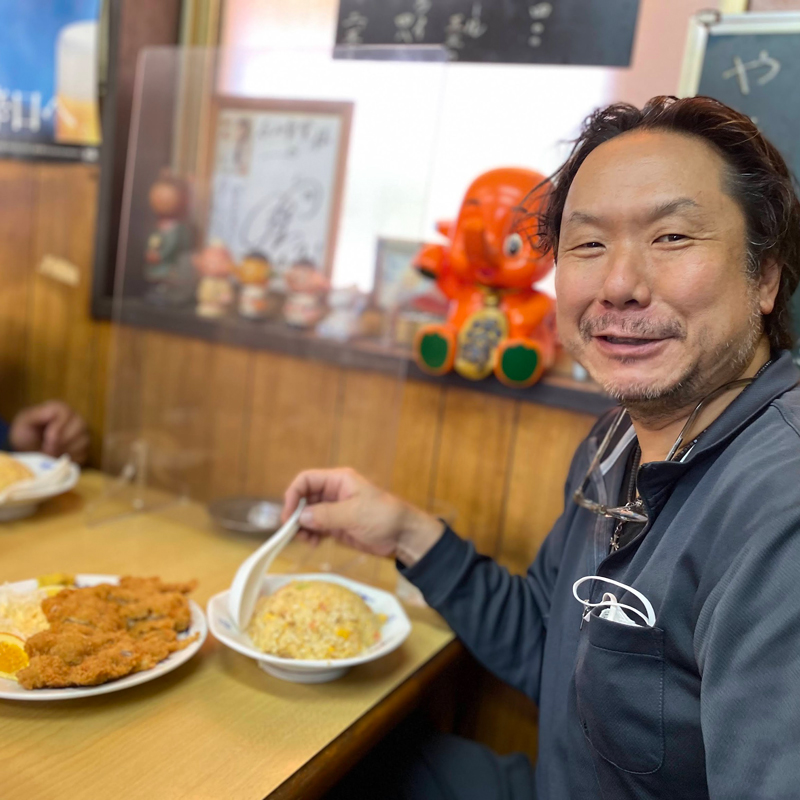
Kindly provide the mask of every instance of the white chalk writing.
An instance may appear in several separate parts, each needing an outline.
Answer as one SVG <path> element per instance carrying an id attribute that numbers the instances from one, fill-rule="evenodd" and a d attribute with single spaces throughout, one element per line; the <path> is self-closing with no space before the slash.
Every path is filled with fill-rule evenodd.
<path id="1" fill-rule="evenodd" d="M 734 66 L 722 73 L 722 79 L 737 78 L 742 95 L 749 95 L 751 88 L 748 72 L 754 70 L 766 67 L 767 71 L 762 73 L 756 80 L 757 85 L 762 86 L 774 79 L 780 71 L 781 65 L 777 59 L 770 57 L 768 51 L 764 50 L 760 52 L 758 59 L 745 62 L 738 56 L 733 58 Z"/>
<path id="2" fill-rule="evenodd" d="M 344 43 L 349 44 L 363 44 L 363 35 L 368 23 L 368 18 L 364 15 L 352 10 L 342 22 L 342 26 L 344 30 Z"/>
<path id="3" fill-rule="evenodd" d="M 533 21 L 530 26 L 530 34 L 527 41 L 529 47 L 538 47 L 542 44 L 546 26 L 541 20 L 545 20 L 549 18 L 553 11 L 553 7 L 551 3 L 541 2 L 528 7 L 529 15 Z"/>
<path id="4" fill-rule="evenodd" d="M 404 12 L 395 16 L 394 20 L 396 28 L 395 40 L 405 44 L 412 44 L 424 41 L 428 19 L 427 14 L 433 6 L 431 0 L 414 0 L 413 12 Z"/>
<path id="5" fill-rule="evenodd" d="M 488 27 L 482 20 L 482 4 L 475 2 L 472 7 L 470 16 L 461 13 L 451 15 L 445 30 L 445 46 L 450 48 L 453 57 L 457 57 L 455 52 L 465 46 L 465 36 L 474 40 L 479 38 L 487 31 Z"/>

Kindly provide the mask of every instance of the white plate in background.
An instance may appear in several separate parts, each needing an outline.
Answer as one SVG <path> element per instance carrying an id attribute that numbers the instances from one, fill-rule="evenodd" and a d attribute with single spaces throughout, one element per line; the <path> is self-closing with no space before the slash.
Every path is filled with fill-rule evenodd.
<path id="1" fill-rule="evenodd" d="M 71 490 L 77 484 L 80 474 L 80 469 L 77 464 L 71 463 L 69 469 L 61 480 L 44 488 L 39 489 L 35 486 L 15 492 L 11 498 L 0 505 L 0 522 L 19 519 L 32 515 L 42 501 L 56 496 Z M 41 453 L 7 453 L 12 457 L 30 469 L 36 477 L 44 476 L 55 467 L 58 460 Z"/>

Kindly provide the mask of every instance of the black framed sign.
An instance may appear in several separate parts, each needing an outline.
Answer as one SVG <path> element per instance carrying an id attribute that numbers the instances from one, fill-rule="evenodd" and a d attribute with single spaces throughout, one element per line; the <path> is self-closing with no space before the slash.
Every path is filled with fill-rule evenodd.
<path id="1" fill-rule="evenodd" d="M 628 66 L 630 62 L 640 0 L 527 0 L 523 3 L 498 0 L 340 0 L 336 41 L 338 45 L 444 45 L 453 61 L 478 62 L 561 64 L 612 66 Z"/>
<path id="2" fill-rule="evenodd" d="M 800 12 L 753 13 L 737 15 L 722 15 L 716 12 L 704 12 L 692 18 L 680 85 L 680 96 L 703 95 L 713 97 L 750 116 L 760 129 L 781 152 L 796 177 L 800 175 L 800 100 L 797 88 L 800 84 Z M 800 361 L 800 293 L 793 300 L 795 330 L 797 335 L 796 359 Z"/>

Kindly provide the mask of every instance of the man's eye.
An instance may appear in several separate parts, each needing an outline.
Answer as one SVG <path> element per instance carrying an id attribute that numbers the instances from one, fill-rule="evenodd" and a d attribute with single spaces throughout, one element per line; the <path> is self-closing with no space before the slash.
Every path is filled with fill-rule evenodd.
<path id="1" fill-rule="evenodd" d="M 678 242 L 687 239 L 686 235 L 675 233 L 671 233 L 662 236 L 655 240 L 658 242 L 664 242 L 669 243 Z"/>
<path id="2" fill-rule="evenodd" d="M 580 244 L 577 249 L 594 249 L 603 247 L 602 243 L 594 241 L 590 241 L 592 242 L 588 242 Z"/>

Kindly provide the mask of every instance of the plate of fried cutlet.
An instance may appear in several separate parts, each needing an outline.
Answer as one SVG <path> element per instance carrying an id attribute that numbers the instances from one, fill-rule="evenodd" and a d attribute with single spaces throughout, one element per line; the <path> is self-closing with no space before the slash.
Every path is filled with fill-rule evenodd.
<path id="1" fill-rule="evenodd" d="M 0 452 L 0 522 L 24 518 L 34 513 L 41 502 L 71 490 L 76 484 L 80 475 L 80 468 L 66 456 L 56 459 L 41 453 L 12 453 Z"/>
<path id="2" fill-rule="evenodd" d="M 87 574 L 80 574 L 52 580 L 34 579 L 0 585 L 0 699 L 31 701 L 74 699 L 123 690 L 158 678 L 185 663 L 200 649 L 207 635 L 207 625 L 203 610 L 187 596 L 196 587 L 196 582 L 168 583 L 158 578 Z"/>

